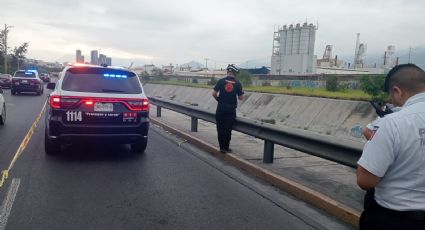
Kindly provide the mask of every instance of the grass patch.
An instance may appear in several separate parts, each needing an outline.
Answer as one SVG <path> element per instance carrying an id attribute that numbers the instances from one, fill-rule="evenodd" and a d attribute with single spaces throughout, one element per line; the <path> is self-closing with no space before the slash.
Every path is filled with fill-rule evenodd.
<path id="1" fill-rule="evenodd" d="M 295 95 L 299 96 L 318 97 L 327 98 L 348 100 L 369 101 L 373 98 L 365 93 L 361 90 L 354 90 L 346 89 L 342 91 L 332 92 L 328 91 L 323 88 L 289 88 L 282 86 L 247 86 L 249 87 L 244 87 L 244 91 L 265 93 L 280 94 Z M 150 81 L 147 83 L 156 84 L 161 84 L 172 85 L 185 86 L 199 88 L 205 88 L 212 89 L 214 86 L 204 84 L 200 84 L 192 83 L 181 81 Z"/>

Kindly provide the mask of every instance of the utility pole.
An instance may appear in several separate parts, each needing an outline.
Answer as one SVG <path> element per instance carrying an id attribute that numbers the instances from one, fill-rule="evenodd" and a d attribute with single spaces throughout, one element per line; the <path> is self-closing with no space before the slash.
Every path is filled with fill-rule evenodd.
<path id="1" fill-rule="evenodd" d="M 4 39 L 3 43 L 4 47 L 4 72 L 7 73 L 7 48 L 8 50 L 7 42 L 7 38 L 8 30 L 14 26 L 7 26 L 7 24 L 5 24 L 4 35 Z"/>

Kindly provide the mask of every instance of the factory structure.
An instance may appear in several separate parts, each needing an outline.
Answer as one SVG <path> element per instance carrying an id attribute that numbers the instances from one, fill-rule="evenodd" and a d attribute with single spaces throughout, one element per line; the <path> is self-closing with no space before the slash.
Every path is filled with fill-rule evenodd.
<path id="1" fill-rule="evenodd" d="M 398 57 L 394 61 L 392 56 L 395 51 L 395 46 L 389 45 L 383 56 L 383 65 L 370 67 L 366 66 L 366 61 L 367 44 L 360 41 L 360 33 L 356 33 L 356 40 L 354 54 L 354 60 L 348 63 L 338 59 L 337 55 L 333 56 L 333 45 L 326 45 L 322 58 L 318 59 L 314 52 L 316 32 L 318 26 L 306 22 L 302 24 L 290 25 L 286 25 L 277 28 L 273 35 L 273 46 L 271 60 L 271 75 L 297 75 L 320 74 L 381 74 L 386 72 L 394 66 L 398 64 Z"/>
<path id="2" fill-rule="evenodd" d="M 280 27 L 274 34 L 273 41 L 273 48 L 271 60 L 271 69 L 270 74 L 275 75 L 290 73 L 294 74 L 315 73 L 316 61 L 316 57 L 314 54 L 314 48 L 317 26 L 311 24 L 305 23 L 302 25 L 299 24 Z"/>

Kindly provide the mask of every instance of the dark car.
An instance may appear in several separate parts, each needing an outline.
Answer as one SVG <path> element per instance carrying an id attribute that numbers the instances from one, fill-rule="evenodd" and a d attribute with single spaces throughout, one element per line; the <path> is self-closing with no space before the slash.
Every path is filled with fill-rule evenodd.
<path id="1" fill-rule="evenodd" d="M 14 73 L 14 75 L 12 78 L 11 94 L 14 95 L 14 94 L 18 94 L 22 92 L 34 92 L 38 94 L 39 95 L 43 94 L 44 90 L 43 86 L 42 81 L 39 77 L 37 72 L 35 71 L 31 71 L 19 70 Z"/>
<path id="2" fill-rule="evenodd" d="M 12 80 L 12 76 L 9 74 L 0 74 L 0 87 L 3 88 L 11 88 Z"/>
<path id="3" fill-rule="evenodd" d="M 0 125 L 4 125 L 6 120 L 6 105 L 5 100 L 3 96 L 3 91 L 1 87 L 0 90 Z"/>
<path id="4" fill-rule="evenodd" d="M 42 73 L 41 72 L 40 77 L 43 82 L 50 82 L 51 80 L 50 75 L 46 73 Z"/>
<path id="5" fill-rule="evenodd" d="M 102 142 L 126 144 L 131 144 L 131 151 L 138 153 L 144 152 L 147 146 L 149 123 L 149 102 L 143 90 L 140 80 L 136 74 L 127 70 L 90 65 L 67 66 L 60 75 L 62 76 L 57 83 L 48 83 L 46 88 L 55 90 L 49 96 L 48 108 L 46 112 L 45 143 L 45 154 L 55 154 L 61 152 L 61 147 L 63 143 L 71 144 L 76 142 L 87 141 L 91 143 Z"/>

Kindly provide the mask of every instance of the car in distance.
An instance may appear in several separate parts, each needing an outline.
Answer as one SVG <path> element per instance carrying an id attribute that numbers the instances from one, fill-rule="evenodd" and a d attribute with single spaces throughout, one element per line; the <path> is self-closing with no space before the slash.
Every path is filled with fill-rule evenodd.
<path id="1" fill-rule="evenodd" d="M 40 77 L 43 82 L 50 82 L 51 80 L 50 75 L 47 73 L 42 73 L 41 72 Z"/>
<path id="2" fill-rule="evenodd" d="M 45 154 L 56 154 L 61 152 L 62 143 L 70 144 L 82 141 L 100 142 L 105 141 L 109 143 L 130 144 L 132 152 L 141 153 L 145 151 L 148 139 L 149 121 L 149 102 L 143 90 L 141 83 L 136 73 L 123 69 L 82 64 L 67 67 L 60 73 L 61 78 L 55 83 L 48 83 L 47 88 L 53 90 L 48 99 L 48 107 L 46 111 L 45 144 Z"/>
<path id="3" fill-rule="evenodd" d="M 19 70 L 14 73 L 14 74 L 12 78 L 11 93 L 13 95 L 18 94 L 22 92 L 34 92 L 38 94 L 36 95 L 40 95 L 43 94 L 44 88 L 42 82 L 42 81 L 39 77 L 37 71 Z"/>
<path id="4" fill-rule="evenodd" d="M 0 87 L 3 88 L 11 88 L 12 80 L 12 76 L 9 74 L 0 74 Z"/>
<path id="5" fill-rule="evenodd" d="M 5 100 L 3 96 L 3 91 L 1 87 L 0 90 L 0 125 L 4 125 L 6 120 L 6 109 Z"/>

